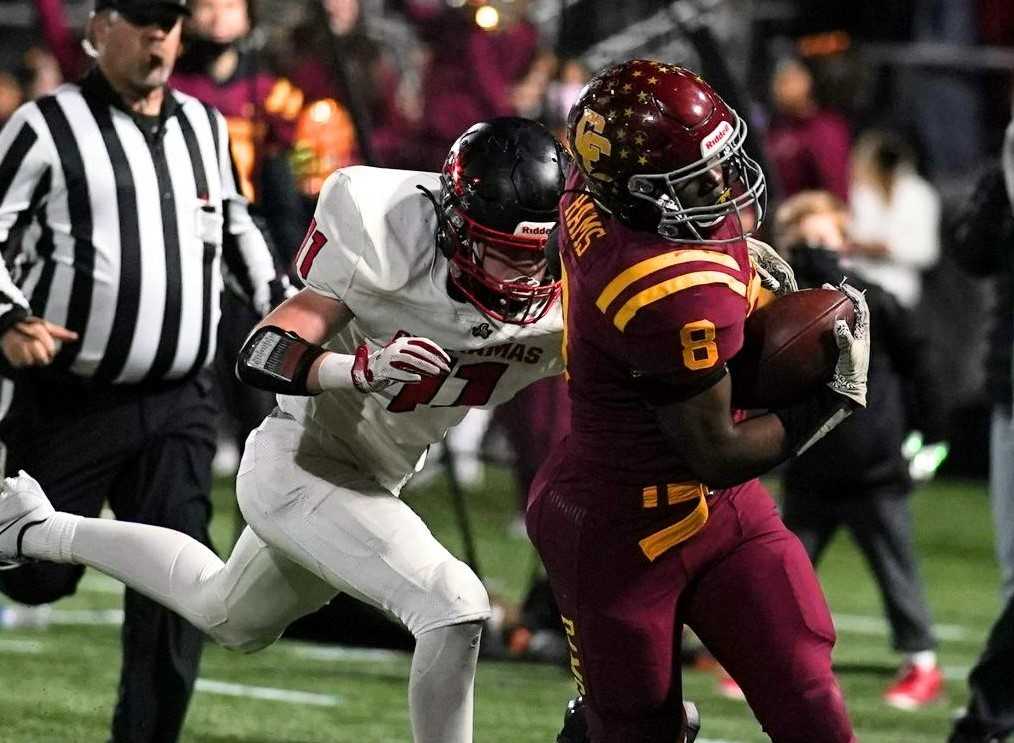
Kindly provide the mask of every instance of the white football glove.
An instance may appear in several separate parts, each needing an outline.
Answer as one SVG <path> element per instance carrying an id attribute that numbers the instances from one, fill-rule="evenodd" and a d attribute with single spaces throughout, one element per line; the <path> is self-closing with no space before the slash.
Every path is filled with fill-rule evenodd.
<path id="1" fill-rule="evenodd" d="M 746 240 L 750 256 L 755 268 L 761 279 L 762 286 L 778 296 L 797 291 L 798 287 L 793 271 L 789 263 L 776 252 L 774 248 L 762 241 L 748 236 Z"/>
<path id="2" fill-rule="evenodd" d="M 399 382 L 411 384 L 417 383 L 426 378 L 450 372 L 451 360 L 447 353 L 431 340 L 419 337 L 405 336 L 396 339 L 371 354 L 365 342 L 357 348 L 351 373 L 355 387 L 364 393 L 380 391 L 392 384 Z"/>
<path id="3" fill-rule="evenodd" d="M 870 343 L 869 325 L 870 321 L 868 304 L 863 293 L 843 280 L 837 288 L 825 283 L 824 289 L 837 289 L 845 293 L 852 302 L 855 310 L 855 330 L 851 330 L 845 320 L 841 319 L 836 321 L 834 329 L 839 355 L 833 378 L 827 385 L 835 392 L 850 399 L 859 407 L 866 407 L 867 387 L 867 380 L 869 365 Z"/>

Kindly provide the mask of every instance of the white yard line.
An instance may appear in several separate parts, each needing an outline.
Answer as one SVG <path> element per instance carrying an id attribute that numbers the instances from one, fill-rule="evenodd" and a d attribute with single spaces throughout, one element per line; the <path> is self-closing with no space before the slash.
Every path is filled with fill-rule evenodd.
<path id="1" fill-rule="evenodd" d="M 839 631 L 856 634 L 876 636 L 888 636 L 889 630 L 886 621 L 880 617 L 844 614 L 834 614 L 833 617 L 835 626 Z M 966 641 L 979 639 L 978 635 L 965 626 L 949 624 L 934 624 L 934 631 L 938 639 L 950 641 Z M 985 640 L 984 636 L 980 639 Z"/>
<path id="2" fill-rule="evenodd" d="M 76 626 L 81 625 L 107 625 L 114 626 L 122 624 L 124 614 L 122 609 L 91 610 L 74 610 L 54 609 L 49 613 L 48 623 L 54 625 Z"/>
<path id="3" fill-rule="evenodd" d="M 315 706 L 324 706 L 331 707 L 343 704 L 343 700 L 340 696 L 268 687 L 254 686 L 201 678 L 196 681 L 196 690 L 206 693 L 228 696 L 249 698 Z"/>
<path id="4" fill-rule="evenodd" d="M 0 653 L 33 654 L 41 653 L 43 649 L 43 643 L 38 641 L 26 640 L 0 639 Z"/>

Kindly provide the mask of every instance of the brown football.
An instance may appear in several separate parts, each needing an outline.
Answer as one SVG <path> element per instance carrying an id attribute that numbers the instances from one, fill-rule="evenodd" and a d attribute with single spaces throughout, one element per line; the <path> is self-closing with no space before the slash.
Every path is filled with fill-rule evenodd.
<path id="1" fill-rule="evenodd" d="M 799 402 L 832 378 L 838 355 L 833 328 L 837 319 L 844 319 L 854 329 L 855 315 L 853 304 L 842 291 L 831 289 L 808 289 L 784 295 L 755 311 L 747 318 L 744 330 L 744 345 L 730 363 L 734 406 L 740 408 L 779 408 Z"/>

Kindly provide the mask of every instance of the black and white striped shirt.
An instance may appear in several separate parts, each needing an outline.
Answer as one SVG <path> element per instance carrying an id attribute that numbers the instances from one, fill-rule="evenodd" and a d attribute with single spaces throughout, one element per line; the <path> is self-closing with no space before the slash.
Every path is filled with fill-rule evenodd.
<path id="1" fill-rule="evenodd" d="M 13 266 L 10 274 L 0 261 L 0 332 L 30 313 L 79 333 L 79 341 L 62 346 L 52 367 L 110 383 L 153 383 L 186 377 L 204 367 L 213 358 L 222 284 L 220 262 L 261 314 L 268 311 L 282 289 L 270 251 L 239 194 L 229 153 L 226 122 L 220 113 L 191 97 L 168 89 L 161 116 L 147 123 L 129 113 L 99 71 L 94 69 L 80 84 L 62 85 L 54 94 L 21 106 L 0 132 L 0 242 Z"/>

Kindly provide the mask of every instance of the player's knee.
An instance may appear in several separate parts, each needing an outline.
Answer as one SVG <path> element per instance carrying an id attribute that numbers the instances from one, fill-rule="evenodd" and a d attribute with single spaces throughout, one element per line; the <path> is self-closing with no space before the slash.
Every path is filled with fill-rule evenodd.
<path id="1" fill-rule="evenodd" d="M 257 652 L 273 644 L 277 639 L 280 633 L 276 632 L 265 633 L 225 631 L 213 633 L 212 637 L 219 644 L 226 649 L 240 653 L 249 654 Z"/>
<path id="2" fill-rule="evenodd" d="M 230 620 L 226 621 L 220 624 L 207 628 L 206 632 L 216 643 L 229 650 L 246 654 L 257 652 L 273 644 L 281 634 L 284 628 L 270 627 L 257 627 Z"/>
<path id="3" fill-rule="evenodd" d="M 0 573 L 0 590 L 13 601 L 28 605 L 37 605 L 50 603 L 74 594 L 84 570 L 83 566 L 43 563 L 27 565 Z"/>
<path id="4" fill-rule="evenodd" d="M 285 627 L 265 623 L 260 615 L 232 607 L 213 583 L 203 586 L 194 603 L 190 604 L 192 611 L 187 613 L 187 619 L 218 644 L 227 649 L 245 653 L 252 653 L 271 645 L 281 634 Z"/>
<path id="5" fill-rule="evenodd" d="M 459 560 L 448 560 L 437 567 L 433 579 L 430 594 L 425 606 L 406 619 L 405 623 L 415 635 L 437 627 L 484 621 L 489 618 L 491 612 L 489 598 L 485 587 L 480 580 L 468 566 Z"/>

